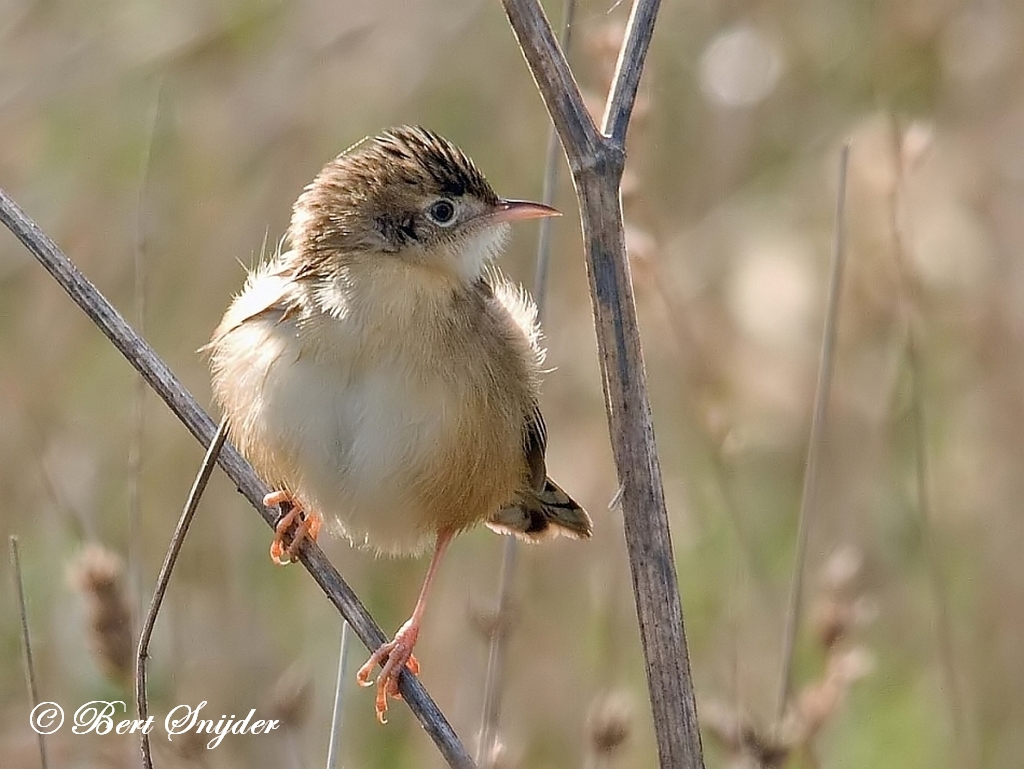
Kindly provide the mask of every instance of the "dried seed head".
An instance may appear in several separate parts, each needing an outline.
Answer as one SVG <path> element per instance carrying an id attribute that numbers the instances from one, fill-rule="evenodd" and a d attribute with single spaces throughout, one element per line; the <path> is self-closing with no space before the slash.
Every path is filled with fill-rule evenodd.
<path id="1" fill-rule="evenodd" d="M 171 750 L 186 763 L 205 767 L 205 759 L 208 753 L 207 743 L 209 738 L 197 731 L 190 730 L 176 736 L 171 742 Z"/>
<path id="2" fill-rule="evenodd" d="M 934 143 L 935 128 L 932 124 L 915 120 L 905 131 L 902 138 L 900 149 L 903 172 L 907 173 L 915 170 L 930 150 Z"/>
<path id="3" fill-rule="evenodd" d="M 835 600 L 834 596 L 829 595 L 818 603 L 814 610 L 813 625 L 820 644 L 826 649 L 830 649 L 846 637 L 850 629 L 853 617 L 850 603 Z"/>
<path id="4" fill-rule="evenodd" d="M 633 708 L 627 697 L 621 693 L 611 693 L 599 698 L 592 707 L 588 719 L 588 730 L 593 751 L 598 754 L 611 754 L 621 747 L 631 733 L 633 717 Z"/>
<path id="5" fill-rule="evenodd" d="M 701 708 L 701 723 L 708 733 L 728 754 L 730 769 L 745 767 L 761 769 L 772 769 L 783 766 L 791 755 L 794 743 L 787 734 L 770 732 L 757 726 L 748 718 L 721 703 L 711 702 Z"/>
<path id="6" fill-rule="evenodd" d="M 828 666 L 828 674 L 836 677 L 843 681 L 847 686 L 869 675 L 875 667 L 875 658 L 866 648 L 857 646 L 839 654 L 831 655 Z"/>
<path id="7" fill-rule="evenodd" d="M 606 92 L 611 84 L 614 74 L 619 52 L 625 37 L 625 23 L 620 20 L 613 20 L 602 26 L 594 27 L 586 37 L 584 44 L 589 59 L 594 65 L 601 80 L 602 90 Z"/>
<path id="8" fill-rule="evenodd" d="M 279 720 L 284 728 L 299 728 L 308 716 L 312 687 L 312 682 L 308 675 L 302 673 L 295 667 L 291 667 L 282 674 L 272 688 L 269 699 L 268 708 L 272 718 Z"/>
<path id="9" fill-rule="evenodd" d="M 741 753 L 743 736 L 746 726 L 744 721 L 734 709 L 716 701 L 711 701 L 706 703 L 702 703 L 700 716 L 702 729 L 732 756 Z"/>
<path id="10" fill-rule="evenodd" d="M 873 667 L 873 656 L 860 646 L 841 653 L 835 651 L 830 655 L 824 676 L 819 680 L 804 687 L 796 699 L 795 716 L 801 743 L 809 742 L 831 719 L 845 700 L 851 685 L 868 674 Z"/>
<path id="11" fill-rule="evenodd" d="M 498 637 L 507 638 L 509 634 L 519 619 L 519 610 L 515 602 L 509 600 L 501 611 L 496 607 L 469 607 L 469 620 L 475 631 L 479 633 L 482 638 L 489 642 Z"/>
<path id="12" fill-rule="evenodd" d="M 863 555 L 859 549 L 853 546 L 844 546 L 834 550 L 823 566 L 821 579 L 822 583 L 822 593 L 814 610 L 813 625 L 820 643 L 826 649 L 831 649 L 845 639 L 861 618 L 859 613 L 855 595 L 856 583 L 863 569 Z"/>
<path id="13" fill-rule="evenodd" d="M 489 752 L 484 758 L 483 765 L 484 769 L 514 769 L 518 764 L 508 748 L 500 739 L 495 739 Z"/>
<path id="14" fill-rule="evenodd" d="M 823 576 L 826 588 L 833 591 L 842 591 L 850 588 L 853 582 L 859 575 L 863 567 L 864 557 L 860 550 L 852 545 L 838 548 L 830 555 L 823 568 Z"/>
<path id="15" fill-rule="evenodd" d="M 787 741 L 779 739 L 773 735 L 753 731 L 749 731 L 744 736 L 745 752 L 755 758 L 757 766 L 761 769 L 776 769 L 784 766 L 792 753 L 792 745 Z"/>
<path id="16" fill-rule="evenodd" d="M 117 555 L 98 544 L 91 544 L 83 550 L 70 569 L 70 575 L 73 586 L 82 593 L 86 601 L 89 620 L 90 638 L 92 649 L 105 673 L 120 684 L 127 684 L 131 679 L 133 670 L 132 655 L 131 615 L 123 581 L 123 563 Z"/>

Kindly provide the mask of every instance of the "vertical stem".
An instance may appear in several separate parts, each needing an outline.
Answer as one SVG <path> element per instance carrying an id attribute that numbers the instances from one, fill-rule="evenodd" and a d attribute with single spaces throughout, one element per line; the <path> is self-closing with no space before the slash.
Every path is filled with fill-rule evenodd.
<path id="1" fill-rule="evenodd" d="M 510 606 L 519 545 L 517 538 L 509 536 L 504 543 L 499 579 L 498 600 L 492 632 L 489 640 L 488 657 L 484 686 L 484 704 L 482 712 L 480 733 L 475 759 L 480 764 L 492 750 L 500 717 L 500 703 L 503 686 L 503 676 L 508 624 L 506 620 Z M 542 322 L 545 311 L 551 247 L 552 219 L 545 218 L 540 221 L 539 226 L 533 295 L 538 312 L 538 322 Z M 553 205 L 558 180 L 560 144 L 557 132 L 553 125 L 548 132 L 541 203 L 549 206 Z M 576 8 L 576 0 L 566 0 L 563 12 L 563 21 L 559 44 L 564 54 L 568 56 Z"/>
<path id="2" fill-rule="evenodd" d="M 26 682 L 33 712 L 39 704 L 39 700 L 34 662 L 28 622 L 26 604 L 20 558 L 18 538 L 13 535 L 9 539 L 14 586 L 18 603 L 23 657 L 25 670 Z M 42 769 L 48 769 L 48 761 L 43 733 L 37 729 L 38 744 Z"/>
<path id="3" fill-rule="evenodd" d="M 959 749 L 963 755 L 973 753 L 965 742 L 967 737 L 964 711 L 956 667 L 945 575 L 937 553 L 932 521 L 931 486 L 925 418 L 923 410 L 923 391 L 920 374 L 920 362 L 914 333 L 908 322 L 907 330 L 906 353 L 910 376 L 911 401 L 910 416 L 912 423 L 915 460 L 915 485 L 929 581 L 935 604 L 939 657 L 954 732 Z"/>
<path id="4" fill-rule="evenodd" d="M 507 636 L 507 624 L 506 620 L 511 602 L 512 575 L 516 568 L 518 549 L 518 541 L 510 535 L 504 544 L 503 555 L 499 580 L 499 597 L 495 620 L 492 624 L 484 689 L 484 703 L 480 733 L 475 759 L 477 763 L 483 765 L 492 751 L 499 721 L 504 662 L 505 643 Z"/>
<path id="5" fill-rule="evenodd" d="M 624 233 L 621 205 L 621 182 L 625 159 L 624 139 L 658 10 L 658 0 L 635 0 L 606 112 L 604 133 L 598 132 L 538 0 L 503 0 L 505 11 L 565 149 L 579 202 L 588 276 L 610 438 L 622 492 L 623 521 L 659 756 L 661 767 L 703 767 L 703 758 L 668 516 L 655 438 Z"/>
<path id="6" fill-rule="evenodd" d="M 538 320 L 542 322 L 545 310 L 550 259 L 550 245 L 553 222 L 550 218 L 540 219 L 533 296 L 538 309 Z M 545 205 L 553 205 L 559 175 L 561 147 L 557 131 L 552 125 L 549 129 L 545 159 L 542 201 Z M 559 40 L 559 44 L 564 55 L 569 56 L 576 9 L 576 0 L 566 0 L 563 16 L 563 24 Z"/>
<path id="7" fill-rule="evenodd" d="M 137 710 L 140 720 L 145 721 L 148 717 L 148 652 L 153 631 L 171 575 L 200 500 L 215 466 L 220 451 L 226 439 L 228 424 L 223 418 L 208 448 L 177 525 L 158 577 L 152 600 L 141 630 L 136 661 L 136 688 Z M 141 742 L 141 751 L 144 769 L 152 769 L 152 761 L 149 735 L 143 731 Z"/>
<path id="8" fill-rule="evenodd" d="M 609 147 L 602 154 L 600 162 L 575 174 L 576 189 L 580 199 L 588 272 L 601 365 L 603 389 L 614 458 L 622 488 L 623 524 L 629 557 L 634 597 L 661 766 L 691 769 L 704 766 L 669 523 L 658 456 L 629 267 L 625 247 L 619 189 L 624 157 L 621 148 Z"/>
<path id="9" fill-rule="evenodd" d="M 801 615 L 803 578 L 811 520 L 817 493 L 818 465 L 823 444 L 824 429 L 830 398 L 834 369 L 834 354 L 838 325 L 838 315 L 844 263 L 846 181 L 850 147 L 848 142 L 840 152 L 839 173 L 833 240 L 830 280 L 819 361 L 818 374 L 799 512 L 797 539 L 782 649 L 782 667 L 776 711 L 776 721 L 781 720 L 791 693 L 795 638 Z"/>
<path id="10" fill-rule="evenodd" d="M 890 209 L 891 225 L 897 271 L 900 284 L 907 361 L 910 383 L 910 416 L 913 434 L 915 486 L 919 519 L 929 583 L 935 605 L 936 639 L 943 686 L 953 730 L 954 746 L 959 763 L 967 768 L 980 765 L 977 737 L 968 723 L 956 665 L 948 595 L 945 576 L 936 548 L 931 497 L 931 480 L 924 408 L 924 398 L 915 314 L 918 302 L 917 284 L 908 261 L 908 245 L 909 235 L 905 192 L 903 140 L 897 120 L 892 119 L 893 162 L 896 176 L 891 192 Z"/>
<path id="11" fill-rule="evenodd" d="M 137 637 L 138 619 L 142 612 L 140 559 L 141 555 L 141 511 L 140 492 L 142 461 L 142 446 L 145 424 L 145 402 L 147 385 L 144 377 L 137 372 L 132 400 L 131 420 L 127 467 L 128 571 L 133 637 Z M 136 241 L 133 259 L 133 302 L 134 320 L 140 336 L 145 334 L 146 294 L 146 253 L 148 241 L 146 209 L 152 154 L 160 102 L 160 85 L 156 90 L 142 163 L 136 207 Z"/>
<path id="12" fill-rule="evenodd" d="M 347 680 L 349 627 L 348 623 L 342 617 L 342 624 L 337 678 L 333 706 L 332 721 L 326 766 L 326 769 L 336 769 L 340 762 L 341 732 L 343 721 L 344 695 L 344 685 Z"/>

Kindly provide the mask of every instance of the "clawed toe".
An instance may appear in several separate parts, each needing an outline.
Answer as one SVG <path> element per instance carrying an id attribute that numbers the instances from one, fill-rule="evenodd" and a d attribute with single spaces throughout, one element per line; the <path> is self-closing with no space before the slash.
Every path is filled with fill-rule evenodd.
<path id="1" fill-rule="evenodd" d="M 420 666 L 412 651 L 416 635 L 415 630 L 403 628 L 393 641 L 386 643 L 375 651 L 357 673 L 357 681 L 362 686 L 370 686 L 375 683 L 370 679 L 377 664 L 383 665 L 376 681 L 375 712 L 380 723 L 387 723 L 386 713 L 388 708 L 387 697 L 401 699 L 399 685 L 402 669 L 407 668 L 412 675 L 419 675 Z"/>
<path id="2" fill-rule="evenodd" d="M 282 490 L 267 494 L 263 500 L 264 506 L 271 507 L 287 503 L 291 508 L 282 515 L 275 527 L 275 536 L 270 549 L 271 558 L 277 565 L 286 565 L 296 560 L 297 555 L 304 541 L 308 540 L 315 542 L 318 536 L 322 520 L 319 514 L 306 511 L 290 493 Z M 296 525 L 295 532 L 288 534 L 293 525 Z"/>

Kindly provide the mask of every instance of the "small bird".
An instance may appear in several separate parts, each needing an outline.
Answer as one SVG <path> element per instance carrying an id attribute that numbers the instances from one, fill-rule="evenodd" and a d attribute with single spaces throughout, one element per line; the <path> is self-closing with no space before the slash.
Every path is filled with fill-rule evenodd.
<path id="1" fill-rule="evenodd" d="M 557 534 L 589 539 L 593 526 L 587 513 L 546 475 L 546 428 L 537 402 L 542 360 L 536 307 L 523 289 L 510 283 L 492 264 L 506 242 L 510 222 L 559 215 L 555 209 L 537 203 L 499 198 L 476 165 L 452 143 L 425 128 L 404 126 L 363 140 L 328 163 L 295 202 L 285 249 L 251 272 L 209 343 L 214 397 L 228 420 L 230 438 L 274 491 L 263 500 L 267 506 L 283 505 L 270 555 L 278 564 L 293 561 L 305 538 L 316 539 L 323 515 L 334 515 L 352 544 L 392 555 L 416 553 L 432 545 L 433 553 L 412 617 L 360 668 L 357 677 L 366 686 L 379 663 L 375 703 L 378 719 L 384 723 L 388 696 L 397 697 L 401 669 L 419 673 L 412 651 L 421 628 L 428 590 L 452 536 L 480 522 L 499 532 L 535 542 Z"/>

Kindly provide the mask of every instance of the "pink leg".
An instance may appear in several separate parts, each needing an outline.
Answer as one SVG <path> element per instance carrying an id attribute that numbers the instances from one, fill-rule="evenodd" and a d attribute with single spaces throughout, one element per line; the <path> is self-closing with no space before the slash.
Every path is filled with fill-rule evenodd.
<path id="1" fill-rule="evenodd" d="M 357 681 L 364 686 L 371 685 L 370 677 L 376 665 L 382 664 L 382 669 L 376 681 L 375 709 L 379 721 L 386 724 L 387 696 L 399 698 L 399 681 L 402 669 L 408 667 L 411 674 L 418 675 L 419 665 L 412 652 L 418 636 L 425 609 L 428 592 L 443 554 L 454 532 L 446 531 L 438 534 L 434 551 L 417 601 L 411 617 L 398 631 L 392 641 L 384 644 L 374 652 L 357 673 Z"/>

